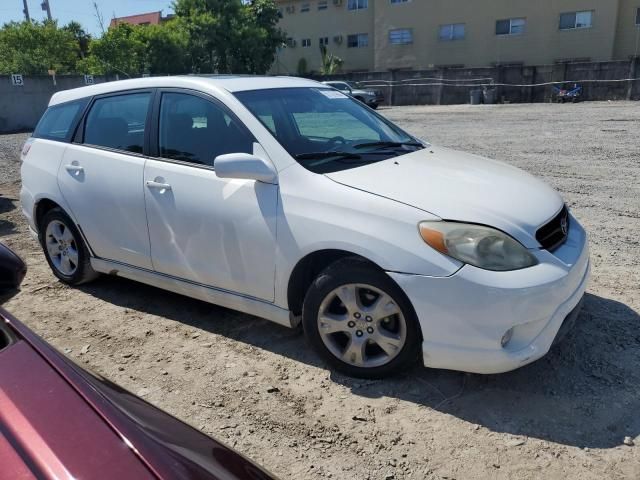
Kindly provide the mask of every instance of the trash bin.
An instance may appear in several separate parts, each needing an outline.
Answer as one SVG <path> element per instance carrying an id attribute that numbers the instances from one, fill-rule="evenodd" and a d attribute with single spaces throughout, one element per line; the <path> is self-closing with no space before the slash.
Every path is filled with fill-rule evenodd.
<path id="1" fill-rule="evenodd" d="M 471 90 L 470 93 L 470 101 L 471 105 L 478 105 L 482 103 L 483 90 Z"/>
<path id="2" fill-rule="evenodd" d="M 487 104 L 495 104 L 496 102 L 496 96 L 497 94 L 496 89 L 486 89 L 483 91 L 483 95 L 484 103 Z"/>

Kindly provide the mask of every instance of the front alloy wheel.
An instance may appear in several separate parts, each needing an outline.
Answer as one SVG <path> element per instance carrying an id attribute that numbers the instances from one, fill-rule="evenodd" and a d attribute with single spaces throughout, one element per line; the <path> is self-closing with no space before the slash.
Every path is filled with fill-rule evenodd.
<path id="1" fill-rule="evenodd" d="M 397 304 L 388 294 L 370 285 L 350 283 L 336 288 L 327 295 L 320 306 L 317 318 L 319 334 L 324 344 L 332 354 L 346 363 L 358 367 L 369 368 L 385 365 L 398 355 L 405 343 L 407 330 L 405 318 Z"/>
<path id="2" fill-rule="evenodd" d="M 349 257 L 330 265 L 313 282 L 306 295 L 303 307 L 303 327 L 308 341 L 325 360 L 336 369 L 348 375 L 366 378 L 381 378 L 405 369 L 418 358 L 422 341 L 418 321 L 412 306 L 403 291 L 384 271 L 357 257 Z"/>

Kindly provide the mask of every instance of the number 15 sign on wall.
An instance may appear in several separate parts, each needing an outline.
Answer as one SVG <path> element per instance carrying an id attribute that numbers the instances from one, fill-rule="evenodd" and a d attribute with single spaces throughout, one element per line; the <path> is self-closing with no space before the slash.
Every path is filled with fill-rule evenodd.
<path id="1" fill-rule="evenodd" d="M 12 85 L 15 86 L 24 86 L 24 82 L 22 74 L 13 74 L 11 75 Z"/>

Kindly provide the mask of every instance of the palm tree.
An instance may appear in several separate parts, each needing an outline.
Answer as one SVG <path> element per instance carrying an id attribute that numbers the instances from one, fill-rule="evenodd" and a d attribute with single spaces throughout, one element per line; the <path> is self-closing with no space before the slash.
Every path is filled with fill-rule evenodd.
<path id="1" fill-rule="evenodd" d="M 327 51 L 326 45 L 320 45 L 321 57 L 322 57 L 321 74 L 324 75 L 331 75 L 336 73 L 340 70 L 344 63 L 344 60 Z"/>

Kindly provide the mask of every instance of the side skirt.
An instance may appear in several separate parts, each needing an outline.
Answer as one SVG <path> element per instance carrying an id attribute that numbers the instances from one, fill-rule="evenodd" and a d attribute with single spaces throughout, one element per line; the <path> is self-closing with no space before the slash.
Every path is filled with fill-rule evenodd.
<path id="1" fill-rule="evenodd" d="M 210 303 L 266 319 L 286 327 L 293 328 L 299 323 L 291 316 L 289 311 L 270 303 L 251 297 L 243 296 L 235 293 L 188 281 L 167 275 L 99 258 L 91 258 L 91 265 L 94 270 L 101 273 L 123 277 Z"/>

